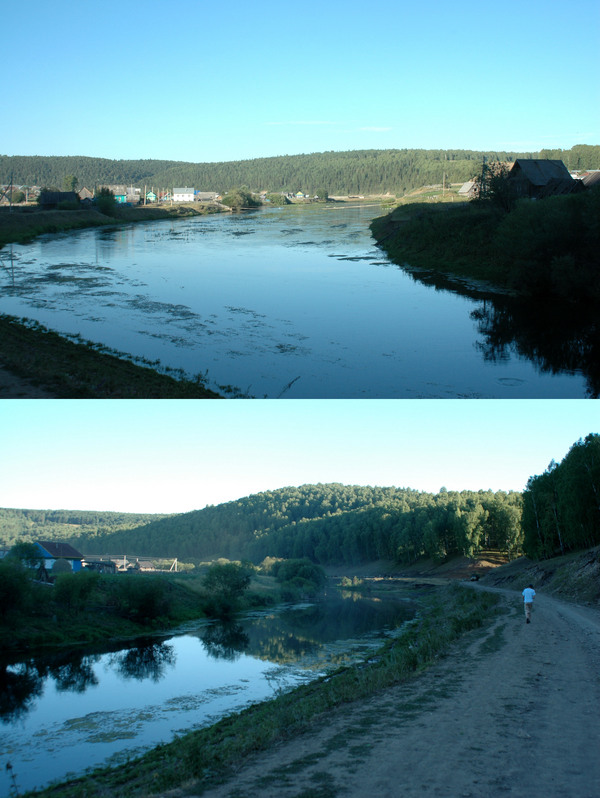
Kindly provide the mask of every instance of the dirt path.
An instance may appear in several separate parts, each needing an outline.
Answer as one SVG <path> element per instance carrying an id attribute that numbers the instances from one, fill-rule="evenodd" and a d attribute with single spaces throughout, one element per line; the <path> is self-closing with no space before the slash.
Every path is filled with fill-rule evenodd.
<path id="1" fill-rule="evenodd" d="M 211 798 L 331 798 L 415 798 L 476 796 L 482 798 L 511 795 L 525 798 L 599 798 L 600 786 L 600 612 L 537 594 L 531 625 L 525 624 L 520 594 L 499 589 L 505 611 L 489 630 L 472 632 L 445 658 L 423 675 L 366 701 L 338 710 L 315 724 L 310 732 L 246 762 L 230 782 L 202 793 Z M 178 794 L 195 795 L 192 784 Z"/>
<path id="2" fill-rule="evenodd" d="M 55 398 L 55 395 L 44 389 L 34 385 L 9 371 L 0 365 L 0 399 L 15 398 L 25 398 L 40 399 Z"/>

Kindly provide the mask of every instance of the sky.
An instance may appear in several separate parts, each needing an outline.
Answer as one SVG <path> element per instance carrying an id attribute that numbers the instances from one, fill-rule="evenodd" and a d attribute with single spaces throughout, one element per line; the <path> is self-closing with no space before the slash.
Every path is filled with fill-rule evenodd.
<path id="1" fill-rule="evenodd" d="M 393 0 L 304 0 L 300 3 L 190 0 L 170 4 L 160 0 L 29 0 L 25 3 L 3 2 L 0 15 L 5 51 L 2 94 L 5 123 L 0 138 L 0 155 L 83 155 L 116 159 L 158 159 L 213 162 L 333 150 L 419 148 L 532 151 L 600 143 L 599 61 L 600 7 L 597 0 L 507 0 L 499 5 L 472 0 Z"/>
<path id="2" fill-rule="evenodd" d="M 590 433 L 600 433 L 600 404 L 593 400 L 319 400 L 200 401 L 166 400 L 7 400 L 0 401 L 0 504 L 1 508 L 95 510 L 148 513 L 186 512 L 268 490 L 317 482 L 404 487 L 436 493 L 444 486 L 449 490 L 522 490 L 530 476 L 542 473 L 553 459 L 560 462 L 574 442 Z"/>

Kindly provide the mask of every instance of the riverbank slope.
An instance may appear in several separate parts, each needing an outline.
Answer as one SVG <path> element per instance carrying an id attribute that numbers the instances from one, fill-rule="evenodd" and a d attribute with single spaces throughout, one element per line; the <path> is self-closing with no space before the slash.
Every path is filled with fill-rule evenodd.
<path id="1" fill-rule="evenodd" d="M 552 297 L 573 302 L 597 302 L 600 298 L 600 281 L 596 264 L 600 235 L 597 220 L 600 215 L 600 191 L 592 189 L 577 194 L 550 197 L 539 201 L 519 200 L 510 211 L 490 201 L 433 204 L 419 203 L 400 205 L 387 215 L 373 220 L 371 230 L 377 243 L 395 263 L 417 274 L 423 271 L 502 292 L 508 292 L 527 297 Z"/>

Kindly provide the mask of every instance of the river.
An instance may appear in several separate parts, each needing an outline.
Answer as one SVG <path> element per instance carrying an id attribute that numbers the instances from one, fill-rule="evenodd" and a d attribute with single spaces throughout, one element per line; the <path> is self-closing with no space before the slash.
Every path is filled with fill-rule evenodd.
<path id="1" fill-rule="evenodd" d="M 383 212 L 379 206 L 341 203 L 265 209 L 242 214 L 225 214 L 43 236 L 28 245 L 8 245 L 0 253 L 0 312 L 36 320 L 62 333 L 80 337 L 191 376 L 203 374 L 209 386 L 230 396 L 285 398 L 578 398 L 597 396 L 600 384 L 597 322 L 558 307 L 527 304 L 442 282 L 428 274 L 415 276 L 389 261 L 370 236 L 369 221 Z"/>
<path id="2" fill-rule="evenodd" d="M 0 665 L 0 796 L 9 796 L 11 788 L 10 763 L 19 791 L 30 790 L 104 764 L 115 765 L 178 735 L 214 723 L 220 717 L 276 695 L 344 663 L 362 660 L 381 645 L 383 639 L 395 635 L 416 615 L 415 600 L 364 598 L 348 593 L 316 603 L 283 607 L 249 614 L 229 625 L 207 622 L 192 624 L 172 636 L 148 639 L 128 647 L 118 646 L 92 651 L 66 651 Z"/>

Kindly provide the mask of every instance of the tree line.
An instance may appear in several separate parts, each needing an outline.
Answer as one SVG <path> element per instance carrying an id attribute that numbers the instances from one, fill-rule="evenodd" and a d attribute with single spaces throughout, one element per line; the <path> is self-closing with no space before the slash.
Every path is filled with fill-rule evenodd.
<path id="1" fill-rule="evenodd" d="M 561 462 L 557 463 L 553 460 L 542 474 L 530 477 L 523 495 L 523 551 L 529 558 L 540 559 L 600 544 L 600 435 L 593 433 L 576 442 Z"/>
<path id="2" fill-rule="evenodd" d="M 149 523 L 140 528 L 70 540 L 74 545 L 89 554 L 111 551 L 139 551 L 149 556 L 158 555 L 200 560 L 223 558 L 247 560 L 257 564 L 269 557 L 288 559 L 306 558 L 322 565 L 354 564 L 379 559 L 408 563 L 425 556 L 439 561 L 456 554 L 472 556 L 487 548 L 500 549 L 512 556 L 519 551 L 520 541 L 521 494 L 514 492 L 472 491 L 427 493 L 405 488 L 352 486 L 331 483 L 287 488 L 253 495 L 239 500 Z"/>
<path id="3" fill-rule="evenodd" d="M 160 160 L 113 160 L 80 156 L 0 156 L 0 184 L 8 184 L 12 179 L 15 185 L 33 185 L 60 188 L 67 176 L 77 175 L 79 187 L 112 184 L 163 187 L 191 185 L 200 190 L 224 193 L 243 186 L 253 191 L 259 190 L 293 192 L 302 190 L 311 194 L 326 191 L 331 195 L 390 194 L 400 195 L 424 185 L 467 181 L 478 173 L 484 156 L 490 161 L 512 161 L 518 158 L 554 158 L 563 160 L 569 169 L 596 169 L 600 164 L 600 146 L 577 145 L 569 150 L 543 150 L 539 153 L 496 151 L 403 149 L 399 150 L 363 150 L 304 154 L 218 163 L 197 163 Z"/>

